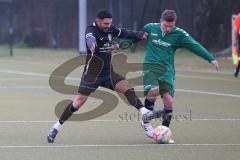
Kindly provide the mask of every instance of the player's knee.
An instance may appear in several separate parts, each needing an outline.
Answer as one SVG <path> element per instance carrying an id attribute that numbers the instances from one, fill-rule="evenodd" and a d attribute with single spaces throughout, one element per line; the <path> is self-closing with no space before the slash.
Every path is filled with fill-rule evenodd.
<path id="1" fill-rule="evenodd" d="M 87 100 L 87 96 L 83 95 L 79 95 L 75 96 L 75 97 L 73 101 L 73 106 L 77 108 L 76 109 L 80 108 L 86 101 Z"/>
<path id="2" fill-rule="evenodd" d="M 147 96 L 147 97 L 150 101 L 150 99 L 153 101 L 155 101 L 159 95 L 159 94 L 158 90 L 149 90 Z"/>
<path id="3" fill-rule="evenodd" d="M 115 85 L 115 91 L 122 93 L 125 93 L 126 91 L 131 89 L 132 87 L 128 81 L 127 80 L 123 80 L 119 82 Z"/>
<path id="4" fill-rule="evenodd" d="M 172 107 L 173 105 L 173 97 L 170 95 L 168 94 L 163 96 L 163 100 L 164 106 L 168 107 Z"/>
<path id="5" fill-rule="evenodd" d="M 147 99 L 153 102 L 155 102 L 157 98 L 157 96 L 155 95 L 147 95 Z"/>

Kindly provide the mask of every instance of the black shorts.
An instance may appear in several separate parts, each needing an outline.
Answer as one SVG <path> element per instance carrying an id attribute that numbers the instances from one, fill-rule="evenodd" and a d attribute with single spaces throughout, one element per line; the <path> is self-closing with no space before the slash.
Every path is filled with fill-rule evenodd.
<path id="1" fill-rule="evenodd" d="M 78 93 L 82 94 L 87 96 L 91 94 L 90 93 L 95 91 L 99 86 L 113 90 L 114 90 L 116 84 L 121 81 L 124 80 L 125 80 L 125 78 L 118 74 L 114 72 L 110 72 L 112 73 L 108 75 L 98 75 L 100 76 L 89 74 L 83 75 L 81 79 L 80 85 L 78 91 Z"/>

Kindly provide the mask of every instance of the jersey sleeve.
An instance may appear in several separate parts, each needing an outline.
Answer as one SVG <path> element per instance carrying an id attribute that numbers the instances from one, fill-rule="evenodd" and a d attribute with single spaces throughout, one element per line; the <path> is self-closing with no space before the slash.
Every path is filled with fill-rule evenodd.
<path id="1" fill-rule="evenodd" d="M 87 46 L 88 49 L 90 49 L 95 42 L 96 44 L 96 38 L 95 29 L 92 27 L 87 27 L 85 34 L 85 39 Z"/>
<path id="2" fill-rule="evenodd" d="M 121 34 L 121 29 L 113 25 L 112 24 L 111 28 L 113 32 L 113 36 L 116 37 L 120 38 Z"/>
<path id="3" fill-rule="evenodd" d="M 139 31 L 135 31 L 129 30 L 125 28 L 118 28 L 114 26 L 112 26 L 113 34 L 113 36 L 120 38 L 133 39 L 138 41 L 142 39 L 144 32 Z"/>
<path id="4" fill-rule="evenodd" d="M 208 61 L 208 62 L 212 62 L 214 59 L 215 61 L 215 59 L 212 54 L 209 53 L 206 48 L 205 48 L 199 43 L 190 36 L 186 31 L 182 30 L 181 31 L 180 30 L 181 34 L 181 35 L 179 39 L 179 47 L 181 48 L 185 48 L 191 51 L 195 54 Z"/>

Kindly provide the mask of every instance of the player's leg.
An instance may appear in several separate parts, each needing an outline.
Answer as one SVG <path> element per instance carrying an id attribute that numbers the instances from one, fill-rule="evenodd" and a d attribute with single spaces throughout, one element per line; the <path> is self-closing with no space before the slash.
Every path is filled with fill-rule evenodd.
<path id="1" fill-rule="evenodd" d="M 142 115 L 146 113 L 151 112 L 149 110 L 145 108 L 138 96 L 136 94 L 134 89 L 126 79 L 125 79 L 121 76 L 113 72 L 111 76 L 111 82 L 113 86 L 113 88 L 112 89 L 116 91 L 124 94 L 130 104 L 133 106 L 138 110 L 139 110 Z"/>
<path id="2" fill-rule="evenodd" d="M 145 92 L 146 97 L 145 100 L 145 104 L 144 104 L 146 108 L 152 111 L 154 110 L 154 108 L 155 102 L 157 98 L 159 95 L 159 88 L 157 87 L 153 87 L 155 88 L 150 88 L 149 90 Z"/>
<path id="3" fill-rule="evenodd" d="M 167 70 L 166 67 L 161 64 L 155 63 L 144 63 L 143 66 L 143 74 L 144 92 L 145 97 L 146 95 L 145 102 L 145 107 L 150 110 L 154 110 L 154 105 L 156 100 L 159 95 L 159 89 L 158 78 L 162 76 L 166 73 Z"/>
<path id="4" fill-rule="evenodd" d="M 112 89 L 123 94 L 124 94 L 127 99 L 129 103 L 130 104 L 136 108 L 141 114 L 142 115 L 146 114 L 150 112 L 152 112 L 145 108 L 138 96 L 136 94 L 133 87 L 130 84 L 126 79 L 119 75 L 113 72 L 112 71 L 111 78 L 111 82 L 113 86 L 113 88 Z M 142 124 L 142 126 L 145 130 L 147 136 L 151 138 L 153 137 L 153 128 L 149 122 L 145 124 Z"/>
<path id="5" fill-rule="evenodd" d="M 74 102 L 72 102 L 66 106 L 66 107 L 59 119 L 53 126 L 49 133 L 47 137 L 48 142 L 51 143 L 53 142 L 56 136 L 64 122 L 70 118 L 74 112 L 76 112 L 86 101 L 88 97 L 86 95 L 78 94 L 80 95 L 76 95 L 73 101 Z"/>
<path id="6" fill-rule="evenodd" d="M 133 106 L 141 113 L 142 117 L 146 117 L 143 115 L 145 115 L 151 112 L 151 111 L 145 108 L 141 101 L 136 95 L 135 91 L 134 90 L 131 86 L 127 80 L 123 80 L 119 82 L 115 85 L 115 91 L 119 92 L 124 94 L 130 104 Z M 141 125 L 144 129 L 147 136 L 151 138 L 153 137 L 153 134 L 154 130 L 150 122 L 151 121 L 143 121 L 142 120 Z"/>
<path id="7" fill-rule="evenodd" d="M 119 81 L 115 86 L 115 89 L 114 90 L 118 92 L 123 93 L 127 99 L 129 103 L 133 106 L 138 110 L 139 110 L 142 115 L 149 112 L 150 111 L 146 108 L 144 106 L 139 98 L 136 94 L 134 88 L 132 87 L 131 86 L 128 81 L 124 79 L 124 80 Z"/>
<path id="8" fill-rule="evenodd" d="M 173 103 L 174 89 L 173 85 L 167 82 L 159 80 L 159 93 L 161 96 L 163 100 L 164 108 L 163 110 L 162 125 L 169 127 L 172 117 L 173 113 Z"/>
<path id="9" fill-rule="evenodd" d="M 70 104 L 68 104 L 57 122 L 55 123 L 48 134 L 47 139 L 49 143 L 53 143 L 55 138 L 64 122 L 70 118 L 74 112 L 76 112 L 86 101 L 88 97 L 91 93 L 92 92 L 96 90 L 98 86 L 98 81 L 97 81 L 94 83 L 86 83 L 82 78 L 79 88 L 78 93 Z"/>
<path id="10" fill-rule="evenodd" d="M 71 117 L 71 115 L 79 109 L 86 101 L 88 97 L 88 96 L 81 93 L 80 93 L 74 97 L 73 102 L 72 102 L 67 106 L 59 119 L 59 123 L 62 124 Z"/>
<path id="11" fill-rule="evenodd" d="M 124 94 L 127 99 L 129 103 L 137 109 L 139 110 L 140 108 L 144 107 L 141 101 L 137 96 L 135 92 L 134 88 L 132 88 L 128 81 L 124 79 L 124 80 L 119 81 L 115 86 L 114 89 L 116 91 Z"/>
<path id="12" fill-rule="evenodd" d="M 164 110 L 162 120 L 162 125 L 165 126 L 169 127 L 172 117 L 173 113 L 173 97 L 168 93 L 164 93 L 162 97 L 163 97 L 163 101 L 164 107 L 163 112 Z"/>
<path id="13" fill-rule="evenodd" d="M 159 118 L 161 116 L 162 112 L 158 111 L 151 111 L 144 106 L 140 100 L 136 95 L 134 88 L 132 88 L 127 80 L 124 80 L 120 82 L 116 85 L 116 91 L 123 93 L 126 97 L 129 103 L 137 109 L 138 109 L 143 117 L 143 119 L 145 123 L 149 123 L 152 119 L 157 118 Z M 125 90 L 121 90 L 122 88 L 120 87 L 121 85 L 126 86 L 130 86 L 129 88 Z"/>
<path id="14" fill-rule="evenodd" d="M 236 70 L 234 74 L 235 77 L 238 77 L 240 69 L 240 61 L 239 59 L 238 64 L 236 67 Z"/>
<path id="15" fill-rule="evenodd" d="M 159 93 L 161 96 L 163 100 L 164 107 L 163 110 L 162 121 L 162 125 L 165 126 L 169 127 L 173 114 L 173 105 L 174 89 L 173 84 L 168 83 L 164 81 L 160 81 L 159 79 Z M 169 144 L 171 144 L 175 143 L 173 139 L 170 139 L 169 142 Z"/>

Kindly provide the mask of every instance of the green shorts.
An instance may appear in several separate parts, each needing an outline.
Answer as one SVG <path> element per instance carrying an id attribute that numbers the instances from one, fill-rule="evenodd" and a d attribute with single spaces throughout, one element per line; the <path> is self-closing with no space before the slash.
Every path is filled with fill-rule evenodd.
<path id="1" fill-rule="evenodd" d="M 143 69 L 143 75 L 144 91 L 144 95 L 146 96 L 148 92 L 151 88 L 154 88 L 159 87 L 160 96 L 166 93 L 169 93 L 173 98 L 174 96 L 174 82 L 173 78 L 171 79 L 172 76 L 168 76 L 171 74 L 168 74 L 165 68 L 160 65 L 156 69 L 156 64 L 155 64 L 154 68 L 152 64 L 144 64 Z"/>
<path id="2" fill-rule="evenodd" d="M 147 95 L 149 90 L 153 88 L 159 87 L 159 94 L 162 95 L 166 93 L 169 93 L 173 98 L 175 93 L 174 88 L 175 87 L 171 84 L 167 82 L 160 80 L 157 79 L 156 81 L 152 81 L 151 83 L 144 83 L 144 93 L 145 97 Z M 144 81 L 146 80 L 145 78 Z"/>

